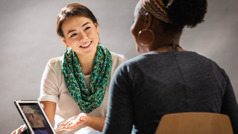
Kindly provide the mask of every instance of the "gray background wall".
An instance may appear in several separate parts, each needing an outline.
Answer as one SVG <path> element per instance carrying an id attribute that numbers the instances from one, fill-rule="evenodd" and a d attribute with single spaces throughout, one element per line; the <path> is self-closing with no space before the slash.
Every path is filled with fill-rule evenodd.
<path id="1" fill-rule="evenodd" d="M 38 98 L 40 89 L 40 82 L 43 71 L 47 62 L 50 58 L 63 55 L 65 47 L 55 32 L 56 24 L 56 17 L 61 8 L 67 4 L 73 2 L 79 2 L 87 6 L 92 10 L 99 21 L 100 27 L 100 34 L 101 42 L 112 51 L 123 54 L 129 59 L 136 56 L 135 45 L 129 29 L 133 21 L 133 13 L 137 0 L 0 0 L 0 39 L 1 43 L 0 56 L 0 108 L 0 132 L 4 134 L 9 133 L 23 123 L 13 103 L 14 100 L 23 99 L 33 100 Z M 230 78 L 237 97 L 238 95 L 238 71 L 235 70 L 238 68 L 238 59 L 237 61 L 238 51 L 237 39 L 238 31 L 238 16 L 237 18 L 238 6 L 237 1 L 233 0 L 208 0 L 208 12 L 205 18 L 205 22 L 194 29 L 185 29 L 180 43 L 183 48 L 189 50 L 196 51 L 211 58 L 216 61 L 219 65 L 225 69 Z"/>

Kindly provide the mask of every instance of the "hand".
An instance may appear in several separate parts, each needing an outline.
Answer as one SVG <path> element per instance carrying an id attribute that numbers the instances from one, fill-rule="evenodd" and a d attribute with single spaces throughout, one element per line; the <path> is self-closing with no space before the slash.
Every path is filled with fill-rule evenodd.
<path id="1" fill-rule="evenodd" d="M 17 129 L 15 130 L 10 134 L 19 134 L 25 130 L 27 128 L 25 124 L 21 126 Z"/>
<path id="2" fill-rule="evenodd" d="M 80 113 L 79 115 L 72 117 L 65 122 L 66 123 L 61 123 L 60 127 L 61 125 L 61 128 L 59 129 L 64 130 L 70 130 L 80 127 L 88 122 L 90 121 L 88 120 L 92 119 L 88 116 L 87 115 L 86 113 Z"/>

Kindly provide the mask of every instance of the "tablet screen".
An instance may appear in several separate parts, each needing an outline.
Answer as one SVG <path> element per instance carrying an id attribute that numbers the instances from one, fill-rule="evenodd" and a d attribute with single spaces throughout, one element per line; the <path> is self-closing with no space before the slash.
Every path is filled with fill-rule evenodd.
<path id="1" fill-rule="evenodd" d="M 25 117 L 30 125 L 35 134 L 54 134 L 53 130 L 52 130 L 50 125 L 45 116 L 45 115 L 39 105 L 39 103 L 22 103 L 20 102 L 18 103 L 21 109 L 21 110 L 25 116 Z"/>

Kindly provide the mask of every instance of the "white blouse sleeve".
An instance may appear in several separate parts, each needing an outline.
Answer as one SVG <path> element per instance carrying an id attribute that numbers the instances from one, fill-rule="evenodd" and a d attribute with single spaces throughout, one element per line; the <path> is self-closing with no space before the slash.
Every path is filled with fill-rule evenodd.
<path id="1" fill-rule="evenodd" d="M 40 97 L 37 99 L 40 101 L 49 101 L 53 102 L 58 103 L 59 89 L 59 84 L 57 72 L 58 74 L 60 68 L 60 72 L 61 72 L 61 68 L 59 64 L 57 64 L 57 61 L 60 61 L 56 59 L 51 59 L 47 64 L 42 77 L 41 84 Z"/>

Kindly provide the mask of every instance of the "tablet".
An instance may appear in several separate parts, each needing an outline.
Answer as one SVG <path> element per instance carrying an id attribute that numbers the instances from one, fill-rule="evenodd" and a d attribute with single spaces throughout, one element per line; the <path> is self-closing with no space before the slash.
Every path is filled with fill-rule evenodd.
<path id="1" fill-rule="evenodd" d="M 29 131 L 33 134 L 55 134 L 55 133 L 44 111 L 41 107 L 39 102 L 37 101 L 32 101 L 20 100 L 16 100 L 18 101 L 14 101 L 14 103 L 18 110 L 20 114 L 23 119 L 23 120 L 27 126 Z"/>

